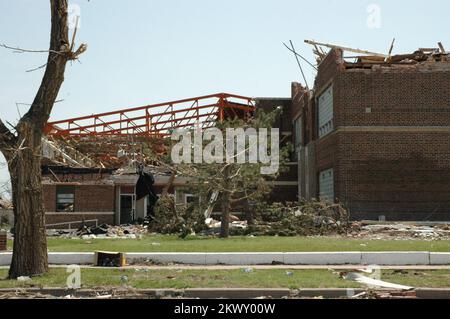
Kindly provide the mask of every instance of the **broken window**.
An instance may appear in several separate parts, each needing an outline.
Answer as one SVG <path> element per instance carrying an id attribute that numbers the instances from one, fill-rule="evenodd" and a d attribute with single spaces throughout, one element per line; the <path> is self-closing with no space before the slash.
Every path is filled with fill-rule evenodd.
<path id="1" fill-rule="evenodd" d="M 74 212 L 74 208 L 75 190 L 74 186 L 57 186 L 56 195 L 57 195 L 56 200 L 56 211 L 59 212 Z"/>
<path id="2" fill-rule="evenodd" d="M 199 203 L 199 196 L 197 196 L 193 194 L 185 194 L 185 203 L 188 204 L 194 203 L 195 204 Z"/>

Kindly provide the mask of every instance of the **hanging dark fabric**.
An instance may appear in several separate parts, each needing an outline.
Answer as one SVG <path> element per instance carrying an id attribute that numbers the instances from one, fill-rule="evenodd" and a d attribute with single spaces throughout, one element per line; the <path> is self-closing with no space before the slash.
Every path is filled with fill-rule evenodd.
<path id="1" fill-rule="evenodd" d="M 136 200 L 139 200 L 146 197 L 147 196 L 149 196 L 149 201 L 153 203 L 157 201 L 157 196 L 154 190 L 153 186 L 155 181 L 153 175 L 149 173 L 144 172 L 140 172 L 139 174 L 139 178 L 136 185 Z"/>

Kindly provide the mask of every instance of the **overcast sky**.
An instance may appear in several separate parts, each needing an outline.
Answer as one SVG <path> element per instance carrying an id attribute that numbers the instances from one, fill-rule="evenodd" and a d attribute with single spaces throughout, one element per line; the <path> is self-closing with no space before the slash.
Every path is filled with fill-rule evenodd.
<path id="1" fill-rule="evenodd" d="M 314 60 L 310 47 L 302 42 L 305 38 L 386 53 L 393 38 L 397 38 L 394 53 L 412 52 L 419 47 L 435 47 L 438 40 L 450 47 L 448 39 L 450 2 L 445 0 L 372 1 L 358 0 L 337 1 L 265 0 L 229 0 L 225 1 L 203 0 L 75 0 L 69 2 L 73 13 L 80 12 L 81 22 L 76 41 L 88 43 L 88 50 L 81 58 L 81 63 L 76 62 L 69 64 L 59 98 L 65 100 L 55 105 L 51 119 L 59 119 L 219 92 L 226 92 L 255 97 L 269 96 L 290 97 L 290 82 L 302 80 L 294 58 L 281 43 L 293 40 L 298 51 L 310 60 Z M 49 0 L 0 1 L 0 43 L 32 49 L 48 49 L 50 18 Z M 41 80 L 43 70 L 28 73 L 24 71 L 43 65 L 46 59 L 46 54 L 17 54 L 0 47 L 0 117 L 14 124 L 19 117 L 15 103 L 31 103 Z M 5 169 L 0 169 L 0 182 L 9 180 Z M 313 70 L 304 64 L 310 83 L 314 76 Z M 28 106 L 22 105 L 18 109 L 23 115 Z"/>

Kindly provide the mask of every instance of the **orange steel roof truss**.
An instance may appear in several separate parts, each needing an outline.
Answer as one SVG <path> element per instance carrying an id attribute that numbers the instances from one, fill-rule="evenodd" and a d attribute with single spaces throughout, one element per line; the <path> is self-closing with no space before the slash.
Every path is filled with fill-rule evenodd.
<path id="1" fill-rule="evenodd" d="M 253 99 L 248 97 L 224 93 L 210 95 L 175 101 L 126 109 L 87 116 L 63 120 L 48 123 L 45 128 L 46 135 L 53 136 L 112 136 L 135 135 L 161 138 L 169 136 L 173 130 L 183 128 L 189 129 L 199 127 L 203 129 L 214 126 L 216 122 L 232 117 L 244 118 L 253 114 L 255 107 Z"/>

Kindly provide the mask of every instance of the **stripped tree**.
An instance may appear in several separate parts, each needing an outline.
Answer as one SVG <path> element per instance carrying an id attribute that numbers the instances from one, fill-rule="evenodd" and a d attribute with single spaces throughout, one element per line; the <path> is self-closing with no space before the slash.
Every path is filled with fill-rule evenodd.
<path id="1" fill-rule="evenodd" d="M 0 119 L 0 149 L 8 163 L 8 169 L 11 177 L 12 195 L 14 210 L 14 239 L 12 260 L 9 272 L 9 277 L 30 276 L 42 274 L 48 271 L 47 243 L 46 238 L 41 177 L 41 161 L 43 129 L 48 120 L 59 91 L 64 79 L 65 66 L 68 61 L 77 59 L 79 55 L 86 50 L 86 45 L 81 45 L 74 53 L 73 49 L 75 32 L 71 42 L 69 41 L 68 20 L 68 0 L 50 0 L 51 12 L 51 26 L 50 45 L 45 72 L 41 83 L 33 102 L 28 111 L 19 121 L 16 126 L 10 129 Z M 27 52 L 43 52 L 38 51 L 15 49 Z"/>
<path id="2" fill-rule="evenodd" d="M 276 118 L 280 115 L 281 109 L 268 112 L 259 110 L 249 119 L 232 118 L 216 123 L 217 135 L 225 136 L 228 129 L 242 129 L 242 133 L 236 130 L 231 139 L 212 137 L 206 138 L 204 133 L 201 148 L 212 147 L 211 140 L 214 145 L 214 154 L 208 162 L 204 159 L 199 163 L 193 163 L 190 158 L 194 156 L 195 151 L 191 144 L 184 145 L 183 136 L 180 145 L 182 149 L 173 144 L 168 146 L 170 151 L 161 155 L 156 154 L 151 148 L 145 149 L 144 152 L 150 163 L 155 163 L 171 172 L 171 180 L 167 187 L 171 186 L 175 175 L 186 177 L 188 182 L 184 190 L 202 199 L 198 206 L 209 215 L 214 207 L 221 210 L 221 224 L 220 237 L 225 238 L 229 237 L 230 214 L 233 206 L 247 206 L 247 219 L 250 223 L 254 217 L 249 206 L 251 202 L 263 201 L 264 197 L 269 194 L 273 186 L 273 182 L 286 167 L 286 163 L 292 150 L 292 145 L 288 142 L 280 149 L 276 172 L 262 174 L 262 168 L 267 166 L 267 163 L 249 161 L 249 153 L 252 148 L 250 144 L 257 147 L 262 141 L 250 142 L 250 136 L 246 136 L 244 130 L 251 129 L 258 130 L 272 128 Z M 236 150 L 232 154 L 227 154 L 227 147 L 229 143 L 236 147 L 237 135 L 244 138 L 243 150 Z M 180 153 L 187 154 L 187 161 L 173 162 L 173 152 L 177 157 Z M 267 144 L 266 155 L 269 150 L 273 153 L 270 136 L 266 136 Z M 189 132 L 188 139 L 198 130 L 179 131 L 180 135 Z M 236 161 L 241 155 L 245 160 Z M 257 158 L 261 158 L 261 154 L 256 154 Z M 258 153 L 258 150 L 254 150 L 253 154 Z"/>

